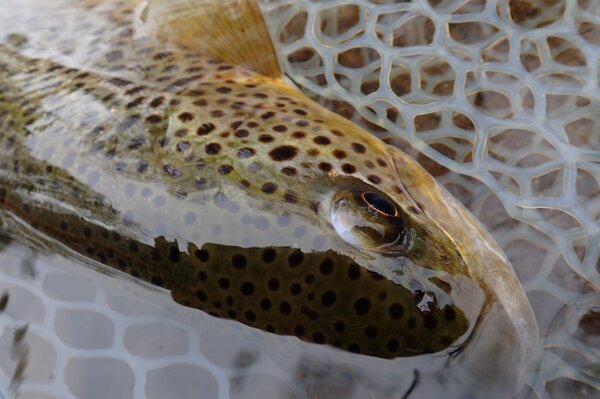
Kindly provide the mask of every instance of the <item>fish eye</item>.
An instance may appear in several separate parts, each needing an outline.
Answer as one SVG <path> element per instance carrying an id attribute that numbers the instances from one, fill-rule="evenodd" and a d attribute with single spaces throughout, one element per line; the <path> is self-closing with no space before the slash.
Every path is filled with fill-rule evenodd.
<path id="1" fill-rule="evenodd" d="M 389 217 L 394 217 L 398 215 L 398 212 L 395 205 L 391 201 L 379 194 L 371 191 L 366 191 L 361 194 L 361 198 L 366 204 L 382 214 Z"/>
<path id="2" fill-rule="evenodd" d="M 406 220 L 398 205 L 391 199 L 384 194 L 370 188 L 363 189 L 348 189 L 337 192 L 333 199 L 331 210 L 331 222 L 338 235 L 345 241 L 358 249 L 381 250 L 388 250 L 393 246 L 397 251 L 401 247 L 407 228 Z"/>

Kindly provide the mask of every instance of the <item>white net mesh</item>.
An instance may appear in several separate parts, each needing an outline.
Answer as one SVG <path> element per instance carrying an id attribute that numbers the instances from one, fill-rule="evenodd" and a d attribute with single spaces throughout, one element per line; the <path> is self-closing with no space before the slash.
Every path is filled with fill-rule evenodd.
<path id="1" fill-rule="evenodd" d="M 88 399 L 123 398 L 236 398 L 295 397 L 289 384 L 291 362 L 282 361 L 276 364 L 272 358 L 261 357 L 260 341 L 237 323 L 213 318 L 203 313 L 174 304 L 166 292 L 158 293 L 128 281 L 116 280 L 56 255 L 35 257 L 25 246 L 13 244 L 0 252 L 0 297 L 8 298 L 0 313 L 0 398 L 55 399 L 84 398 Z"/>
<path id="2" fill-rule="evenodd" d="M 518 398 L 543 398 L 600 397 L 600 357 L 598 252 L 600 208 L 600 110 L 599 105 L 600 3 L 596 1 L 510 1 L 447 1 L 435 2 L 262 0 L 286 74 L 320 102 L 407 150 L 473 211 L 490 230 L 511 259 L 535 309 L 545 347 L 540 371 L 530 373 L 528 385 Z M 308 345 L 298 346 L 293 338 L 274 337 L 173 304 L 167 295 L 151 292 L 128 281 L 115 280 L 56 256 L 32 258 L 23 246 L 12 244 L 0 252 L 0 398 L 196 398 L 200 395 L 207 398 L 380 398 L 366 387 L 313 374 L 299 362 Z"/>
<path id="3" fill-rule="evenodd" d="M 364 126 L 388 142 L 399 146 L 414 156 L 486 224 L 512 260 L 536 312 L 546 347 L 541 372 L 531 374 L 529 395 L 543 397 L 579 394 L 600 395 L 574 379 L 599 387 L 598 373 L 589 371 L 600 362 L 597 342 L 581 341 L 581 329 L 598 336 L 600 222 L 600 2 L 588 1 L 474 1 L 416 0 L 411 2 L 378 0 L 364 1 L 341 0 L 321 1 L 264 0 L 262 4 L 285 73 L 308 94 L 326 106 Z"/>
<path id="4" fill-rule="evenodd" d="M 416 149 L 442 166 L 462 175 L 475 178 L 494 191 L 510 215 L 547 233 L 559 247 L 573 270 L 596 285 L 600 283 L 597 263 L 600 247 L 600 203 L 598 199 L 600 175 L 600 121 L 598 68 L 600 57 L 600 3 L 571 1 L 534 4 L 523 1 L 412 1 L 301 1 L 279 0 L 265 4 L 284 70 L 297 83 L 338 111 L 335 101 L 347 102 L 357 113 L 352 115 L 358 121 L 371 122 L 385 129 L 379 135 L 404 138 Z M 440 177 L 445 171 L 433 170 Z"/>

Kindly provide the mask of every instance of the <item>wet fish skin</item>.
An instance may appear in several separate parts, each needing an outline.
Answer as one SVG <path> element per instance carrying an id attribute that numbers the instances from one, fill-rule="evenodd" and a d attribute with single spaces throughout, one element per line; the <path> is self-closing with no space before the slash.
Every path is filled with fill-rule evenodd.
<path id="1" fill-rule="evenodd" d="M 156 48 L 127 39 L 121 50 L 124 55 L 136 49 L 129 59 L 134 66 L 124 71 L 107 58 L 96 64 L 97 72 L 68 68 L 57 63 L 20 55 L 4 47 L 1 52 L 2 78 L 10 86 L 4 93 L 2 126 L 10 133 L 1 136 L 2 158 L 13 161 L 4 174 L 7 194 L 20 185 L 28 192 L 49 190 L 38 182 L 58 182 L 58 186 L 31 206 L 43 212 L 29 221 L 48 220 L 55 228 L 47 231 L 80 252 L 86 252 L 60 231 L 65 217 L 73 217 L 74 234 L 83 234 L 86 223 L 99 230 L 95 237 L 117 231 L 130 241 L 153 247 L 160 236 L 177 237 L 177 247 L 190 254 L 210 244 L 232 257 L 244 248 L 246 258 L 260 261 L 257 254 L 274 245 L 287 255 L 299 248 L 307 264 L 321 263 L 324 257 L 333 257 L 337 269 L 356 263 L 364 275 L 380 275 L 387 284 L 386 296 L 395 296 L 408 313 L 421 315 L 414 320 L 421 339 L 415 346 L 370 349 L 364 353 L 385 358 L 440 350 L 431 344 L 436 341 L 446 347 L 467 331 L 489 308 L 502 308 L 504 292 L 498 293 L 487 275 L 486 264 L 494 264 L 494 270 L 508 270 L 502 277 L 515 292 L 512 313 L 502 321 L 510 324 L 515 316 L 531 322 L 530 310 L 505 259 L 491 246 L 483 251 L 472 244 L 479 240 L 486 243 L 491 240 L 476 227 L 458 230 L 463 209 L 421 173 L 417 165 L 346 120 L 319 107 L 279 79 L 258 74 L 187 50 Z M 180 303 L 196 304 L 201 283 L 196 265 L 181 269 L 168 260 L 127 271 L 168 287 Z M 211 239 L 196 239 L 188 226 L 164 233 L 164 225 L 185 224 L 185 219 L 162 215 L 161 198 L 201 222 L 222 219 L 227 239 L 206 225 L 201 228 Z M 391 324 L 400 337 L 409 326 L 409 317 L 394 325 L 389 302 L 384 298 L 373 314 L 388 315 L 378 319 L 377 331 L 388 331 Z M 292 217 L 292 228 L 270 223 L 266 231 L 236 215 L 248 211 L 247 216 Z M 316 276 L 339 292 L 364 295 L 352 284 Z M 301 337 L 318 342 L 313 334 L 326 331 L 324 341 L 336 346 L 335 330 L 330 324 Z M 29 199 L 16 195 L 12 200 L 12 212 L 27 220 L 24 206 Z M 341 211 L 357 210 L 362 213 L 344 213 L 335 227 L 331 212 L 340 201 L 350 205 Z M 453 328 L 439 311 L 451 305 L 458 318 Z M 345 227 L 359 219 L 373 229 L 350 233 Z M 390 203 L 400 218 L 371 212 L 374 205 L 384 210 Z M 376 247 L 373 243 L 395 231 L 399 241 Z M 26 174 L 15 165 L 37 169 L 37 176 L 25 186 Z M 357 309 L 343 309 L 338 316 L 353 319 Z M 365 204 L 363 193 L 375 193 L 377 201 Z M 364 332 L 359 348 L 369 348 L 370 337 Z M 322 248 L 306 238 L 315 236 L 325 243 Z M 356 342 L 344 341 L 339 346 L 352 350 Z M 292 232 L 303 227 L 308 233 L 299 238 Z M 293 318 L 311 317 L 293 308 Z M 243 310 L 236 312 L 245 323 L 251 324 Z M 284 254 L 280 268 L 289 267 Z M 96 249 L 90 256 L 103 261 Z M 473 301 L 469 312 L 461 306 Z M 106 248 L 121 248 L 111 241 Z M 21 143 L 21 151 L 14 151 L 15 143 Z M 335 322 L 322 316 L 321 322 Z M 146 189 L 156 190 L 144 197 Z M 165 249 L 161 259 L 169 259 Z M 338 255 L 325 251 L 331 247 Z"/>
<path id="2" fill-rule="evenodd" d="M 442 350 L 466 332 L 468 323 L 461 310 L 451 305 L 424 311 L 417 307 L 422 290 L 413 292 L 357 265 L 351 258 L 331 251 L 306 252 L 290 247 L 245 248 L 208 243 L 199 248 L 191 242 L 186 251 L 181 252 L 177 243 L 158 238 L 153 245 L 148 245 L 119 232 L 87 221 L 77 213 L 58 212 L 47 204 L 37 203 L 4 188 L 0 192 L 4 207 L 49 236 L 56 238 L 77 252 L 157 285 L 168 288 L 179 303 L 205 310 L 216 316 L 236 319 L 268 331 L 295 335 L 314 342 L 327 343 L 357 352 L 382 357 L 406 356 Z M 197 179 L 204 179 L 203 190 L 218 183 L 219 166 L 203 160 L 203 167 L 194 164 L 192 177 L 173 169 L 186 171 L 186 157 L 158 166 L 153 164 L 138 174 L 139 160 L 124 166 L 119 163 L 126 157 L 142 156 L 151 151 L 162 154 L 164 146 L 160 143 L 148 148 L 127 130 L 120 131 L 120 139 L 129 143 L 124 149 L 116 141 L 116 150 L 96 149 L 98 143 L 107 143 L 123 119 L 105 119 L 102 128 L 80 121 L 80 112 L 65 124 L 85 129 L 92 136 L 81 141 L 84 147 L 77 157 L 99 156 L 104 163 L 112 166 L 110 173 L 119 165 L 119 176 L 137 180 L 165 179 L 167 190 L 174 195 L 183 193 L 192 178 L 193 189 L 198 189 Z M 13 160 L 12 177 L 23 174 L 27 177 L 20 184 L 45 198 L 54 198 L 78 208 L 83 215 L 91 209 L 93 218 L 110 225 L 128 224 L 114 207 L 104 201 L 101 194 L 80 181 L 86 177 L 71 175 L 62 155 L 58 158 L 63 167 L 32 156 L 31 150 L 12 135 L 1 137 L 5 150 L 11 151 Z M 61 85 L 53 85 L 48 96 L 41 89 L 25 90 L 38 82 L 51 82 L 66 71 L 51 63 L 37 62 L 37 68 L 24 73 L 12 75 L 12 81 L 24 85 L 9 102 L 23 102 L 24 93 L 35 93 L 33 101 L 49 103 L 59 111 L 64 105 L 59 99 L 86 92 L 94 84 L 94 94 L 104 100 L 114 87 L 123 91 L 133 84 L 122 81 L 69 71 L 74 77 Z M 182 129 L 178 121 L 176 127 L 154 122 L 153 117 L 165 109 L 159 106 L 138 117 L 148 131 L 163 135 L 153 139 L 162 142 L 172 129 Z M 13 113 L 13 122 L 5 123 L 17 133 L 20 125 L 35 125 L 49 119 L 49 130 L 57 124 L 46 114 L 34 121 L 25 121 Z M 177 106 L 189 100 L 186 96 L 160 92 L 166 103 L 181 98 L 173 113 L 180 116 L 184 111 Z M 212 132 L 191 138 L 201 148 L 202 139 L 210 145 L 214 136 Z M 282 197 L 295 206 L 314 206 L 307 200 L 291 201 L 288 190 Z M 249 196 L 266 197 L 265 190 L 243 187 Z M 131 95 L 124 94 L 120 104 L 127 110 Z M 216 125 L 217 120 L 209 119 L 196 127 L 201 130 L 205 124 Z M 231 161 L 231 157 L 214 156 L 214 161 Z M 41 64 L 50 74 L 38 76 Z M 73 87 L 85 77 L 86 87 Z M 108 107 L 111 117 L 118 101 Z M 136 90 L 137 94 L 150 94 L 145 90 Z M 363 304 L 366 310 L 351 308 Z M 374 297 L 381 303 L 370 305 Z"/>

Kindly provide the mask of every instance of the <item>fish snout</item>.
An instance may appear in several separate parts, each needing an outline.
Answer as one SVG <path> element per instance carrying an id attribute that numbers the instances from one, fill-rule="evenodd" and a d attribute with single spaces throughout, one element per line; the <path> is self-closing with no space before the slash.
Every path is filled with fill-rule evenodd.
<path id="1" fill-rule="evenodd" d="M 507 387 L 512 385 L 515 390 L 523 384 L 526 371 L 536 360 L 539 349 L 539 333 L 534 314 L 517 276 L 508 260 L 492 237 L 468 210 L 415 161 L 397 148 L 389 146 L 388 153 L 397 174 L 398 182 L 410 202 L 417 203 L 425 219 L 448 238 L 445 244 L 452 248 L 461 259 L 452 262 L 443 269 L 452 276 L 464 276 L 470 283 L 465 285 L 455 284 L 452 298 L 466 305 L 477 291 L 482 292 L 484 304 L 473 322 L 473 327 L 462 347 L 457 363 L 462 364 L 464 373 L 457 378 L 470 384 L 481 384 L 491 391 L 495 388 L 500 396 L 507 393 Z M 436 251 L 429 246 L 429 251 Z"/>

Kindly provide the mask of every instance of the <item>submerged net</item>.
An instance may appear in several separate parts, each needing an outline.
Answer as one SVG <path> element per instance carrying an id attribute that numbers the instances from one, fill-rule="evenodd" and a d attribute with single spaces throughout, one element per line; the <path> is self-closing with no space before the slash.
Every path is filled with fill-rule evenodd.
<path id="1" fill-rule="evenodd" d="M 600 377 L 598 242 L 600 238 L 600 110 L 599 106 L 600 4 L 594 1 L 504 1 L 438 2 L 262 0 L 262 4 L 286 74 L 317 101 L 364 126 L 388 142 L 402 147 L 420 162 L 488 227 L 513 263 L 536 312 L 545 348 L 539 370 L 530 372 L 528 386 L 518 398 L 599 397 Z M 173 304 L 167 294 L 152 292 L 135 284 L 102 276 L 57 255 L 33 257 L 22 245 L 10 244 L 0 254 L 0 396 L 36 399 L 65 398 L 196 397 L 235 398 L 364 398 L 376 396 L 357 383 L 333 383 L 324 375 L 311 374 L 309 367 L 292 360 L 309 345 L 294 349 L 294 338 L 271 336 Z"/>
<path id="2" fill-rule="evenodd" d="M 599 317 L 600 301 L 600 79 L 600 3 L 592 0 L 566 1 L 507 0 L 487 1 L 417 0 L 410 2 L 387 0 L 334 0 L 328 1 L 264 0 L 262 4 L 284 71 L 291 80 L 318 102 L 366 127 L 380 138 L 409 152 L 486 224 L 512 261 L 534 307 L 546 349 L 539 372 L 530 374 L 530 389 L 523 396 L 600 395 L 589 386 L 600 387 Z"/>

